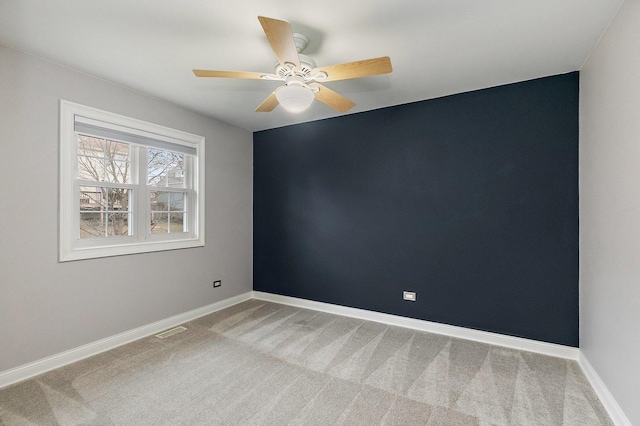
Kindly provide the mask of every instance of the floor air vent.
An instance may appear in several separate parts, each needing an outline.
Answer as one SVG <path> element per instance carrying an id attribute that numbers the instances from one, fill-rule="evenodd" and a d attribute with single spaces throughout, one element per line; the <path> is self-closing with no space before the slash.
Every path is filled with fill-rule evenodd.
<path id="1" fill-rule="evenodd" d="M 163 332 L 156 335 L 156 337 L 163 339 L 171 336 L 184 331 L 188 329 L 182 326 L 179 326 L 174 328 Z"/>

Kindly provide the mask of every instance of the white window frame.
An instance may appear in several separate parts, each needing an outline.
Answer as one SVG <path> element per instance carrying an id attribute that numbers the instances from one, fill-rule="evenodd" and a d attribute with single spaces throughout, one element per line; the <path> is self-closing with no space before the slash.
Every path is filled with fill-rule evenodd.
<path id="1" fill-rule="evenodd" d="M 60 133 L 59 258 L 59 262 L 196 247 L 205 246 L 205 137 L 199 136 L 71 102 L 60 100 Z M 173 146 L 195 152 L 186 178 L 191 182 L 188 189 L 173 189 L 174 191 L 187 192 L 188 233 L 151 234 L 149 220 L 150 215 L 149 208 L 150 188 L 145 177 L 139 179 L 134 175 L 130 184 L 118 184 L 132 189 L 131 206 L 133 213 L 133 235 L 101 238 L 79 238 L 80 218 L 79 184 L 77 177 L 77 153 L 76 116 L 95 121 L 116 128 L 126 128 L 128 132 L 159 141 L 160 146 Z M 131 155 L 131 162 L 137 162 L 135 169 L 146 171 L 146 159 Z M 110 186 L 98 181 L 96 186 Z"/>

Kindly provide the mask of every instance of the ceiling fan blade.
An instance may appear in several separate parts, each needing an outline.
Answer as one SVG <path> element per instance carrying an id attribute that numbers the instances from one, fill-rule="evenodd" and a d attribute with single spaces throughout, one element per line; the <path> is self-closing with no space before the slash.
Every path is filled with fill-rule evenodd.
<path id="1" fill-rule="evenodd" d="M 320 84 L 316 83 L 312 84 L 320 89 L 315 95 L 316 99 L 321 102 L 342 113 L 347 111 L 356 105 L 354 102 L 332 90 Z"/>
<path id="2" fill-rule="evenodd" d="M 259 16 L 258 18 L 268 39 L 279 62 L 284 67 L 288 63 L 294 64 L 296 69 L 300 69 L 300 62 L 293 35 L 290 24 L 286 21 Z"/>
<path id="3" fill-rule="evenodd" d="M 270 76 L 277 77 L 271 74 L 265 73 L 250 72 L 232 71 L 210 70 L 202 70 L 194 69 L 193 72 L 197 77 L 209 77 L 228 78 L 251 79 L 263 79 L 264 76 Z"/>
<path id="4" fill-rule="evenodd" d="M 279 103 L 277 99 L 274 91 L 263 102 L 255 111 L 256 112 L 271 112 Z"/>
<path id="5" fill-rule="evenodd" d="M 318 78 L 317 80 L 321 82 L 342 80 L 389 73 L 392 72 L 391 62 L 389 57 L 380 57 L 377 58 L 352 62 L 317 68 L 311 71 L 311 75 L 314 75 L 319 72 L 323 72 L 327 74 L 327 77 L 323 79 Z"/>

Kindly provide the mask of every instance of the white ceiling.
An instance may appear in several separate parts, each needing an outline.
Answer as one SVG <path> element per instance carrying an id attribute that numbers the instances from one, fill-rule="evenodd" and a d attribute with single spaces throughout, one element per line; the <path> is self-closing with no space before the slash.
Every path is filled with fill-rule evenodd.
<path id="1" fill-rule="evenodd" d="M 579 70 L 623 0 L 326 0 L 317 3 L 286 0 L 181 0 L 0 0 L 0 43 L 172 102 L 251 131 L 260 130 L 336 116 L 336 112 L 320 102 L 314 102 L 310 109 L 298 115 L 291 114 L 278 107 L 272 113 L 255 113 L 255 108 L 281 83 L 273 81 L 195 78 L 192 68 L 242 71 L 273 72 L 276 60 L 257 19 L 259 15 L 290 21 L 293 31 L 307 35 L 311 41 L 305 52 L 321 66 L 390 55 L 394 70 L 392 74 L 326 83 L 328 87 L 351 99 L 357 104 L 349 113 L 358 112 L 545 76 Z"/>

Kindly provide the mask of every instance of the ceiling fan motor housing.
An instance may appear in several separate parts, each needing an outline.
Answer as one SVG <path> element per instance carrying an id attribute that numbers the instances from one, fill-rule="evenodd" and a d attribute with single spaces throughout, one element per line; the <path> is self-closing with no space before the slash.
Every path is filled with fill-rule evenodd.
<path id="1" fill-rule="evenodd" d="M 308 46 L 309 40 L 307 36 L 299 33 L 293 33 L 293 37 L 300 63 L 300 69 L 295 71 L 294 65 L 288 63 L 283 66 L 278 63 L 275 68 L 275 74 L 286 81 L 288 77 L 294 74 L 298 74 L 306 80 L 309 80 L 313 69 L 317 68 L 316 62 L 310 57 L 301 53 Z"/>

